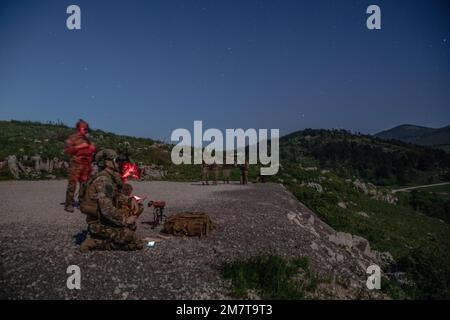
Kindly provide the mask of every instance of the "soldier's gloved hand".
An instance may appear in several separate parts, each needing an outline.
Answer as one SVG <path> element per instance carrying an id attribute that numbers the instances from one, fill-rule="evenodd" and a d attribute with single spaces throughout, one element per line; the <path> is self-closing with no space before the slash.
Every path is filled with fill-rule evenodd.
<path id="1" fill-rule="evenodd" d="M 128 225 L 134 225 L 136 221 L 136 218 L 138 217 L 134 216 L 129 216 L 131 217 L 127 217 L 125 220 L 125 223 Z"/>
<path id="2" fill-rule="evenodd" d="M 132 213 L 134 216 L 138 215 L 140 209 L 139 204 L 139 203 L 136 199 L 132 197 L 131 200 L 131 209 Z"/>

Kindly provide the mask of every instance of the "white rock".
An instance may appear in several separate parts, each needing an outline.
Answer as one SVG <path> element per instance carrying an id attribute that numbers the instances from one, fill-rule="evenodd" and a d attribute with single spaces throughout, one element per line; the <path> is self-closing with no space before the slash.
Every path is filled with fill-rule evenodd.
<path id="1" fill-rule="evenodd" d="M 307 184 L 307 188 L 308 187 L 315 189 L 317 192 L 321 193 L 323 192 L 323 188 L 320 184 L 312 182 L 311 182 Z"/>
<path id="2" fill-rule="evenodd" d="M 342 232 L 336 232 L 338 233 L 329 235 L 329 240 L 337 245 L 350 248 L 353 246 L 353 239 L 351 234 Z"/>
<path id="3" fill-rule="evenodd" d="M 287 217 L 290 221 L 291 220 L 295 219 L 297 215 L 295 215 L 297 214 L 293 212 L 289 212 L 287 215 Z"/>
<path id="4" fill-rule="evenodd" d="M 368 218 L 370 217 L 368 214 L 362 211 L 361 212 L 357 212 L 358 215 Z"/>
<path id="5" fill-rule="evenodd" d="M 338 205 L 338 207 L 345 209 L 347 208 L 346 204 L 343 202 L 339 202 Z"/>

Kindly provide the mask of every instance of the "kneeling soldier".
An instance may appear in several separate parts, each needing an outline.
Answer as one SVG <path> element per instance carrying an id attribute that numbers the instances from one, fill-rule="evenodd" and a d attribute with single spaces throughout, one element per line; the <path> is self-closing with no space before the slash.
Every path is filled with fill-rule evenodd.
<path id="1" fill-rule="evenodd" d="M 135 215 L 127 216 L 123 214 L 120 202 L 123 202 L 122 183 L 115 160 L 117 156 L 116 152 L 110 149 L 106 149 L 99 152 L 96 156 L 96 161 L 100 170 L 88 183 L 80 206 L 80 210 L 87 215 L 88 231 L 88 236 L 81 246 L 80 251 L 85 252 L 91 250 L 139 250 L 143 248 L 143 242 L 136 236 L 135 231 L 136 227 L 135 223 L 137 216 Z M 135 208 L 139 207 L 132 202 L 136 200 L 129 196 L 129 208 Z"/>

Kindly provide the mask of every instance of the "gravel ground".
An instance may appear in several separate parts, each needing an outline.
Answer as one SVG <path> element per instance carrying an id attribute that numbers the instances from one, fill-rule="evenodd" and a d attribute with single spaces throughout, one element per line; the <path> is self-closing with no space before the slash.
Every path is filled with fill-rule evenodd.
<path id="1" fill-rule="evenodd" d="M 136 195 L 167 202 L 167 215 L 185 211 L 200 211 L 208 213 L 217 227 L 206 239 L 173 237 L 157 243 L 155 247 L 136 252 L 93 252 L 80 254 L 74 237 L 86 228 L 84 215 L 77 211 L 71 214 L 64 211 L 60 203 L 64 200 L 66 181 L 9 181 L 0 183 L 0 249 L 1 259 L 0 298 L 5 299 L 228 299 L 228 284 L 219 277 L 218 267 L 224 262 L 261 253 L 273 253 L 285 256 L 307 255 L 318 272 L 331 275 L 337 272 L 348 275 L 357 287 L 365 281 L 365 269 L 370 261 L 338 247 L 326 240 L 334 231 L 315 216 L 279 184 L 259 184 L 243 186 L 238 184 L 202 186 L 198 183 L 156 182 L 132 182 Z M 81 290 L 70 290 L 66 288 L 67 268 L 72 264 L 81 268 Z M 138 233 L 143 236 L 154 235 L 160 231 L 140 222 L 152 220 L 152 211 L 147 207 L 138 222 Z"/>

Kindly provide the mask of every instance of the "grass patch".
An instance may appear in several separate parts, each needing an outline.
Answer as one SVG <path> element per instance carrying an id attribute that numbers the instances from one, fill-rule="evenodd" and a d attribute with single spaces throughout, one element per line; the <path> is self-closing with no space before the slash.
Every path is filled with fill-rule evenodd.
<path id="1" fill-rule="evenodd" d="M 309 293 L 313 292 L 317 286 L 317 278 L 310 272 L 308 259 L 304 257 L 288 260 L 279 256 L 270 255 L 266 256 L 258 256 L 250 258 L 246 260 L 237 260 L 223 266 L 221 270 L 222 276 L 226 279 L 230 279 L 232 287 L 231 292 L 233 296 L 244 299 L 249 298 L 249 292 L 255 292 L 263 299 L 305 299 Z"/>

